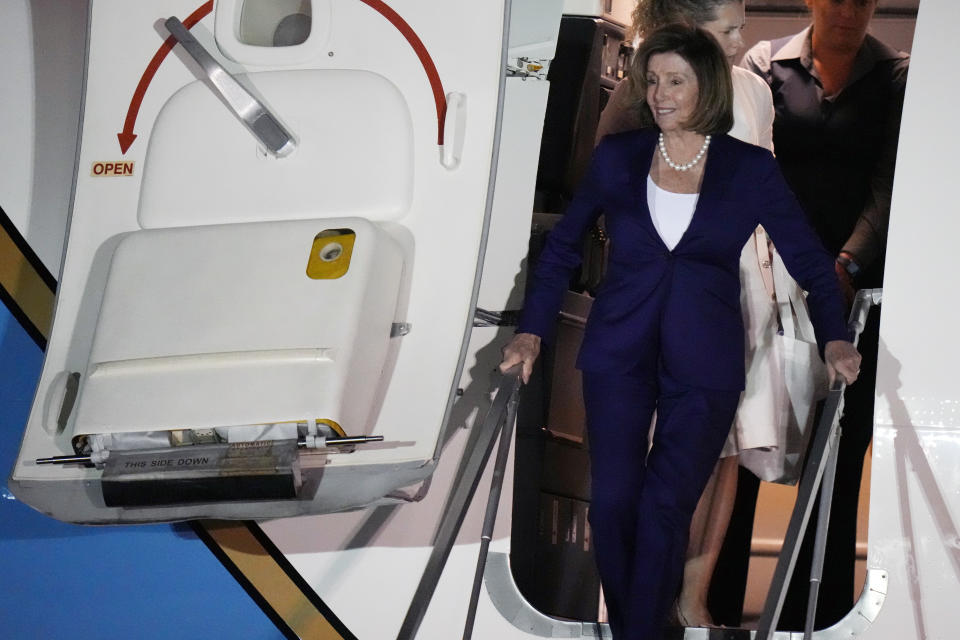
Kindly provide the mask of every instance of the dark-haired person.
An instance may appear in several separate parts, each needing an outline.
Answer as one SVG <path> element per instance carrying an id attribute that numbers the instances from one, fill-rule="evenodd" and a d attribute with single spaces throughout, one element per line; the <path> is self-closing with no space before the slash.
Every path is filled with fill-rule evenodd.
<path id="1" fill-rule="evenodd" d="M 759 227 L 743 249 L 740 266 L 742 309 L 746 331 L 747 383 L 741 406 L 748 409 L 738 411 L 727 442 L 693 515 L 681 591 L 678 596 L 675 614 L 682 627 L 714 626 L 714 619 L 708 607 L 708 594 L 737 498 L 740 453 L 752 449 L 767 449 L 782 446 L 772 416 L 778 381 L 766 375 L 753 360 L 758 345 L 765 343 L 777 329 L 777 315 L 774 301 L 769 292 L 773 285 L 768 252 L 758 255 L 758 243 L 766 243 L 765 231 Z M 734 138 L 773 150 L 772 132 L 774 111 L 770 89 L 760 77 L 744 68 L 733 66 L 743 47 L 742 30 L 746 24 L 744 0 L 638 0 L 632 15 L 632 32 L 641 40 L 649 33 L 670 23 L 683 23 L 701 28 L 716 37 L 731 67 L 734 124 L 728 133 Z M 620 82 L 600 118 L 596 137 L 643 127 L 642 96 L 636 96 L 629 82 Z M 728 624 L 739 616 L 720 608 L 718 613 Z M 757 411 L 758 407 L 769 407 L 768 411 Z M 742 607 L 742 599 L 734 608 Z"/>
<path id="2" fill-rule="evenodd" d="M 881 287 L 900 121 L 910 56 L 895 50 L 866 33 L 878 0 L 805 0 L 812 13 L 812 25 L 793 36 L 757 43 L 746 55 L 742 64 L 765 79 L 773 91 L 775 106 L 774 136 L 780 168 L 827 250 L 835 257 L 836 274 L 849 299 L 857 288 Z M 860 340 L 865 380 L 846 391 L 836 478 L 816 624 L 819 630 L 837 622 L 853 608 L 857 511 L 864 456 L 872 436 L 875 376 L 879 331 L 879 308 L 872 312 Z M 781 629 L 804 629 L 813 535 L 807 534 L 781 618 Z M 807 532 L 814 529 L 816 511 Z"/>
<path id="3" fill-rule="evenodd" d="M 611 628 L 616 640 L 659 640 L 681 578 L 691 517 L 729 432 L 744 383 L 744 333 L 740 309 L 739 261 L 742 247 L 757 225 L 762 223 L 775 240 L 788 268 L 806 290 L 814 327 L 831 373 L 852 382 L 858 373 L 859 355 L 847 339 L 842 301 L 829 254 L 822 248 L 786 185 L 770 152 L 725 135 L 732 125 L 732 87 L 727 59 L 711 35 L 690 26 L 672 25 L 647 35 L 635 57 L 630 71 L 657 127 L 608 136 L 597 146 L 588 172 L 563 218 L 550 233 L 535 270 L 517 334 L 504 349 L 503 370 L 520 363 L 527 381 L 543 340 L 552 338 L 563 293 L 580 258 L 581 237 L 602 213 L 611 242 L 608 269 L 595 297 L 579 356 L 590 443 L 592 492 L 590 519 Z M 654 411 L 657 417 L 652 439 L 648 432 Z"/>

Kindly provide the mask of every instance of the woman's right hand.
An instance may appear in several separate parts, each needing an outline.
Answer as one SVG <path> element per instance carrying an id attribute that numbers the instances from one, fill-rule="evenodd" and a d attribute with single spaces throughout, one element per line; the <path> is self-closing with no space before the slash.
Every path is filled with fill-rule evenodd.
<path id="1" fill-rule="evenodd" d="M 847 385 L 854 384 L 860 372 L 861 355 L 852 343 L 844 340 L 833 340 L 826 343 L 824 351 L 824 357 L 827 367 L 829 382 L 831 387 L 837 375 L 841 375 Z"/>
<path id="2" fill-rule="evenodd" d="M 518 364 L 522 364 L 521 376 L 524 383 L 528 382 L 532 371 L 533 365 L 540 352 L 541 337 L 534 334 L 528 333 L 517 333 L 509 343 L 502 350 L 503 358 L 499 366 L 500 372 L 505 372 Z"/>

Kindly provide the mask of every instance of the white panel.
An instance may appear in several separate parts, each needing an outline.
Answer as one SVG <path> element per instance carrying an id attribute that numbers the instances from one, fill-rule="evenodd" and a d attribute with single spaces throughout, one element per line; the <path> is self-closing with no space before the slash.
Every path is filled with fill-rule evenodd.
<path id="1" fill-rule="evenodd" d="M 549 59 L 554 57 L 561 15 L 560 9 L 565 0 L 513 0 L 511 8 L 508 58 L 525 57 L 529 59 Z"/>
<path id="2" fill-rule="evenodd" d="M 75 430 L 79 433 L 224 426 L 322 418 L 334 419 L 352 433 L 369 430 L 368 418 L 385 364 L 401 283 L 404 259 L 395 240 L 368 222 L 354 217 L 327 220 L 198 227 L 137 232 L 126 237 L 115 250 L 80 400 Z M 305 272 L 315 234 L 330 228 L 351 228 L 357 235 L 347 273 L 337 279 L 311 279 Z"/>
<path id="3" fill-rule="evenodd" d="M 171 96 L 155 123 L 145 164 L 139 219 L 144 228 L 296 218 L 359 215 L 371 219 L 396 218 L 407 210 L 412 195 L 413 165 L 411 120 L 404 98 L 393 84 L 378 74 L 359 71 L 301 70 L 256 73 L 239 79 L 255 88 L 296 137 L 298 146 L 290 156 L 278 159 L 258 150 L 257 141 L 202 82 L 193 82 Z"/>
<path id="4" fill-rule="evenodd" d="M 0 5 L 0 50 L 4 59 L 0 70 L 0 136 L 5 150 L 0 160 L 0 205 L 50 272 L 56 277 L 60 270 L 75 164 L 77 139 L 82 93 L 87 0 L 64 2 L 60 0 L 4 0 Z"/>
<path id="5" fill-rule="evenodd" d="M 490 226 L 483 274 L 477 307 L 494 311 L 518 309 L 522 306 L 526 276 L 526 259 L 528 250 L 533 204 L 533 185 L 535 184 L 543 119 L 531 122 L 530 113 L 544 113 L 549 87 L 548 82 L 510 78 L 506 86 L 507 98 L 504 112 L 502 141 L 493 211 Z"/>
<path id="6" fill-rule="evenodd" d="M 960 347 L 955 338 L 960 305 L 948 282 L 960 267 L 956 246 L 960 225 L 956 202 L 956 149 L 960 139 L 953 126 L 960 88 L 952 79 L 950 60 L 955 48 L 954 38 L 945 26 L 960 21 L 960 5 L 954 2 L 925 0 L 920 6 L 901 128 L 886 261 L 872 464 L 868 567 L 889 571 L 889 592 L 877 619 L 864 637 L 886 640 L 954 638 L 957 632 L 956 597 L 960 583 L 960 478 L 956 462 L 960 455 L 960 394 L 955 380 Z"/>
<path id="7" fill-rule="evenodd" d="M 0 162 L 0 205 L 23 234 L 27 224 L 33 171 L 34 148 L 33 144 L 35 116 L 34 111 L 34 66 L 32 40 L 31 12 L 28 0 L 16 0 L 0 4 L 0 39 L 3 43 L 4 64 L 0 68 L 0 103 L 2 110 L 0 121 L 0 136 L 7 151 Z"/>

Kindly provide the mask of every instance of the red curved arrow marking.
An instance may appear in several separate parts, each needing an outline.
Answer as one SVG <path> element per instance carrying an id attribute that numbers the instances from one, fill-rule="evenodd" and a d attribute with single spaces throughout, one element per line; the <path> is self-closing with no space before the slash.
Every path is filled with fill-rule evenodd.
<path id="1" fill-rule="evenodd" d="M 438 122 L 438 145 L 442 145 L 444 140 L 444 122 L 447 106 L 445 95 L 437 69 L 429 53 L 423 43 L 409 24 L 390 7 L 380 0 L 360 0 L 381 14 L 399 30 L 414 50 L 426 72 L 433 94 L 436 106 Z M 141 104 L 146 91 L 160 65 L 176 44 L 176 40 L 171 36 L 165 40 L 147 66 L 135 90 L 128 109 L 123 129 L 118 135 L 118 139 L 122 154 L 126 153 L 137 136 L 133 131 Z M 188 30 L 213 10 L 213 0 L 209 0 L 198 8 L 182 22 Z"/>
<path id="2" fill-rule="evenodd" d="M 164 41 L 147 66 L 135 90 L 128 109 L 123 129 L 118 136 L 121 151 L 124 155 L 137 137 L 133 131 L 141 104 L 146 91 L 160 65 L 176 44 L 176 39 L 171 36 Z M 184 26 L 189 29 L 213 11 L 213 0 L 209 0 L 202 5 L 187 17 L 183 22 Z"/>
<path id="3" fill-rule="evenodd" d="M 436 106 L 438 122 L 438 145 L 442 145 L 444 140 L 444 123 L 447 106 L 445 95 L 440 78 L 434 63 L 425 46 L 409 24 L 390 7 L 380 0 L 359 0 L 380 13 L 400 31 L 414 50 L 426 72 L 432 89 Z"/>

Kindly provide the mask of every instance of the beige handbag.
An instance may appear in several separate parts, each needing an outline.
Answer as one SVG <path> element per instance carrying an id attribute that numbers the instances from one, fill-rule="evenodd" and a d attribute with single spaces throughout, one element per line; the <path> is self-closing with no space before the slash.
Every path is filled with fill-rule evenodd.
<path id="1" fill-rule="evenodd" d="M 804 294 L 797 283 L 791 278 L 779 254 L 768 247 L 765 234 L 757 234 L 757 250 L 760 261 L 769 263 L 773 278 L 765 278 L 765 284 L 773 289 L 780 330 L 756 346 L 747 375 L 747 389 L 738 411 L 762 411 L 765 415 L 749 415 L 750 421 L 769 420 L 773 422 L 777 434 L 775 446 L 740 451 L 740 464 L 757 475 L 761 480 L 785 484 L 795 484 L 800 476 L 803 460 L 812 431 L 817 402 L 827 395 L 828 387 L 826 367 L 819 354 Z M 759 394 L 772 394 L 774 398 L 761 398 Z"/>

